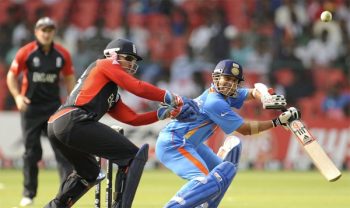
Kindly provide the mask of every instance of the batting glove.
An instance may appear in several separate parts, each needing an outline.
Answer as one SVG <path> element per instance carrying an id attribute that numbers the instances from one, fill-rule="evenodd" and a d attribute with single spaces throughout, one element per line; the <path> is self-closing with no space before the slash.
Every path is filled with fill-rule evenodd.
<path id="1" fill-rule="evenodd" d="M 279 125 L 283 125 L 282 126 L 286 127 L 288 123 L 294 120 L 299 119 L 301 118 L 301 114 L 299 110 L 294 107 L 290 107 L 284 112 L 280 114 L 277 118 L 272 120 L 274 127 L 275 127 Z"/>
<path id="2" fill-rule="evenodd" d="M 286 100 L 283 95 L 266 95 L 261 97 L 261 101 L 264 109 L 284 109 L 287 104 Z"/>
<path id="3" fill-rule="evenodd" d="M 174 114 L 171 115 L 179 121 L 182 122 L 190 122 L 196 120 L 197 116 L 199 112 L 198 110 L 193 108 L 189 103 L 185 103 L 184 106 L 181 107 L 174 111 Z M 199 107 L 196 104 L 197 108 Z"/>

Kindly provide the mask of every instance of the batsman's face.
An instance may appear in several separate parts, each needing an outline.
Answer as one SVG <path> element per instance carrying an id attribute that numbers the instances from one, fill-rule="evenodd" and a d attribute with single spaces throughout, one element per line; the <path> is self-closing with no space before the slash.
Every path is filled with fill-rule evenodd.
<path id="1" fill-rule="evenodd" d="M 239 83 L 239 80 L 233 76 L 221 75 L 218 81 L 218 83 L 217 87 L 220 93 L 227 96 L 236 97 L 237 95 L 237 91 Z"/>
<path id="2" fill-rule="evenodd" d="M 50 27 L 43 27 L 35 29 L 35 35 L 40 44 L 46 46 L 50 45 L 53 41 L 55 34 L 55 29 Z"/>

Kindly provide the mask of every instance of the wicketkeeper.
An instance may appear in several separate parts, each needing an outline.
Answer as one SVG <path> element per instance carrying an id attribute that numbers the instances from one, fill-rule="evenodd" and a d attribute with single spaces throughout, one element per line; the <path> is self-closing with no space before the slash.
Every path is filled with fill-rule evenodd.
<path id="1" fill-rule="evenodd" d="M 220 128 L 227 134 L 231 134 L 235 131 L 243 135 L 252 135 L 281 125 L 285 125 L 292 119 L 297 119 L 301 116 L 296 108 L 290 108 L 273 120 L 261 121 L 246 121 L 238 114 L 232 108 L 240 109 L 244 101 L 257 99 L 262 101 L 263 108 L 268 109 L 279 109 L 286 106 L 286 101 L 282 95 L 275 95 L 267 97 L 262 96 L 256 89 L 239 88 L 239 83 L 244 80 L 242 66 L 231 60 L 222 60 L 217 64 L 212 75 L 213 81 L 211 87 L 203 92 L 200 96 L 195 99 L 200 109 L 200 113 L 196 118 L 196 120 L 186 123 L 175 121 L 171 122 L 160 132 L 156 146 L 156 154 L 159 160 L 168 168 L 180 177 L 189 180 L 165 206 L 170 208 L 179 207 L 185 208 L 206 207 L 213 208 L 218 207 L 220 202 L 237 172 L 238 165 L 241 152 L 241 143 L 239 138 L 231 136 L 220 149 L 217 155 L 207 146 L 203 143 L 207 140 Z"/>
<path id="2" fill-rule="evenodd" d="M 137 54 L 135 45 L 130 41 L 123 39 L 118 39 L 110 42 L 104 51 L 105 59 L 99 59 L 92 63 L 81 76 L 67 100 L 48 121 L 48 132 L 49 138 L 55 146 L 70 161 L 75 171 L 64 180 L 56 197 L 45 206 L 55 208 L 63 208 L 70 207 L 93 186 L 104 178 L 104 174 L 100 174 L 100 168 L 94 156 L 97 156 L 111 160 L 121 166 L 124 171 L 122 196 L 112 207 L 130 207 L 147 158 L 143 157 L 143 151 L 147 151 L 147 147 L 140 149 L 125 137 L 108 126 L 98 122 L 103 115 L 107 113 L 115 119 L 124 123 L 136 126 L 150 124 L 162 119 L 170 117 L 185 121 L 193 120 L 198 112 L 198 107 L 193 100 L 178 96 L 137 79 L 132 76 L 136 71 L 138 66 L 136 62 L 143 59 Z M 156 111 L 138 114 L 124 104 L 118 92 L 120 87 L 136 95 L 147 99 L 165 103 Z"/>

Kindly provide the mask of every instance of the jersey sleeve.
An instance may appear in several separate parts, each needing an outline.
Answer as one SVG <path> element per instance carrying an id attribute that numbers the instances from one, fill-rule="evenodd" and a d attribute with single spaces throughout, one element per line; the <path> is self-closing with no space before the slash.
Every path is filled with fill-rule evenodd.
<path id="1" fill-rule="evenodd" d="M 241 88 L 237 91 L 238 93 L 236 98 L 229 97 L 228 100 L 230 106 L 236 108 L 236 109 L 240 109 L 242 106 L 244 102 L 248 95 L 249 90 L 246 88 Z"/>
<path id="2" fill-rule="evenodd" d="M 123 70 L 119 64 L 120 63 L 114 63 L 110 60 L 105 59 L 97 63 L 100 65 L 101 69 L 105 75 L 119 86 L 128 91 L 140 97 L 151 100 L 155 101 L 164 102 L 165 90 L 159 88 L 151 84 L 142 81 L 137 79 Z"/>
<path id="3" fill-rule="evenodd" d="M 63 76 L 67 76 L 75 74 L 74 73 L 74 68 L 72 62 L 71 56 L 69 52 L 61 46 L 60 45 L 56 45 L 57 48 L 63 56 L 63 57 L 65 61 L 64 67 L 63 67 L 61 71 L 63 75 Z"/>
<path id="4" fill-rule="evenodd" d="M 21 48 L 17 53 L 14 59 L 11 64 L 9 71 L 11 71 L 14 75 L 18 76 L 21 72 L 22 71 L 24 70 L 25 66 L 25 52 L 24 48 Z"/>
<path id="5" fill-rule="evenodd" d="M 226 134 L 230 134 L 240 127 L 243 123 L 244 122 L 242 117 L 232 110 L 229 104 L 224 99 L 220 98 L 217 96 L 213 95 L 208 97 L 206 102 L 204 106 L 203 107 L 204 112 L 208 115 L 210 119 L 216 123 Z"/>
<path id="6" fill-rule="evenodd" d="M 156 111 L 139 114 L 133 111 L 133 110 L 123 103 L 121 99 L 119 99 L 115 106 L 107 113 L 117 120 L 124 123 L 135 126 L 145 125 L 153 123 L 158 121 L 158 119 Z"/>

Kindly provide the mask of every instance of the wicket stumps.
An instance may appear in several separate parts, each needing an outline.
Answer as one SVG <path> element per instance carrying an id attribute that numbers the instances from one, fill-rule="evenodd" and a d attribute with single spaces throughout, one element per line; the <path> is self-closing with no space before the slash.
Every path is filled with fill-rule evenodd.
<path id="1" fill-rule="evenodd" d="M 106 187 L 105 191 L 106 199 L 105 198 L 106 206 L 107 208 L 111 208 L 112 206 L 112 200 L 113 196 L 112 194 L 113 190 L 112 185 L 113 187 L 113 165 L 112 161 L 108 160 L 106 160 Z M 97 208 L 101 208 L 101 182 L 96 185 L 95 194 L 95 198 L 94 207 Z M 121 134 L 124 134 L 124 131 L 122 127 L 116 126 L 111 126 L 111 128 L 112 128 Z M 101 169 L 102 165 L 102 160 L 100 157 L 96 157 L 96 159 Z"/>
<path id="2" fill-rule="evenodd" d="M 101 200 L 101 183 L 100 181 L 97 185 L 96 183 L 95 196 L 94 206 L 95 208 L 99 208 L 101 207 L 101 203 L 100 198 Z M 101 159 L 100 157 L 96 157 L 96 159 L 100 167 L 101 167 Z"/>

